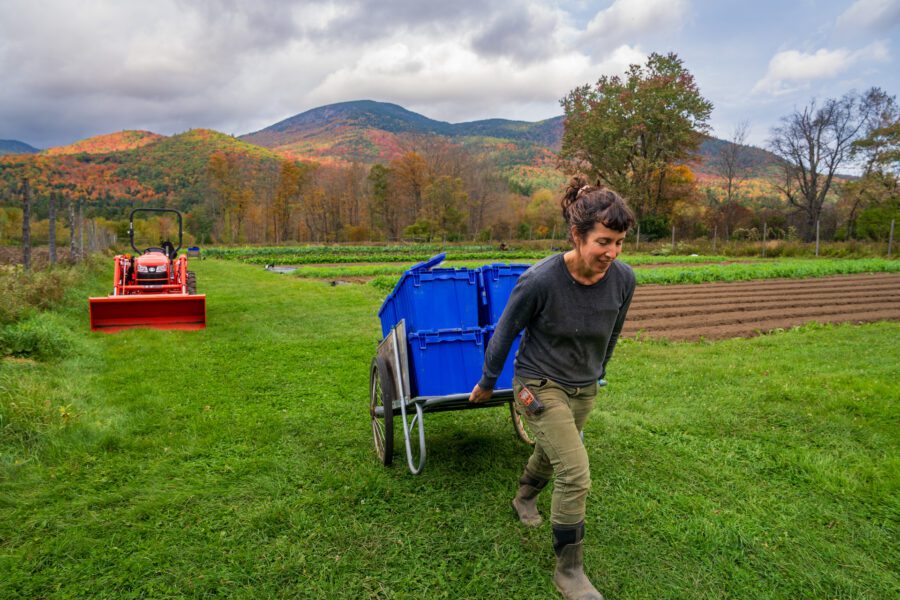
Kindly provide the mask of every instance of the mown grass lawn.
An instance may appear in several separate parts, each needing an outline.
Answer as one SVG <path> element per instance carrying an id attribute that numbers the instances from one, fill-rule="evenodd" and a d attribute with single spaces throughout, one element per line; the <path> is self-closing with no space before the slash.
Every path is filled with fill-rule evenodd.
<path id="1" fill-rule="evenodd" d="M 367 407 L 368 369 L 380 332 L 376 314 L 384 293 L 368 285 L 338 285 L 268 273 L 259 267 L 220 261 L 195 262 L 200 289 L 208 294 L 208 328 L 200 332 L 129 331 L 113 335 L 87 333 L 87 302 L 60 313 L 80 334 L 75 354 L 55 362 L 3 361 L 0 365 L 0 398 L 8 418 L 0 427 L 0 597 L 64 597 L 555 598 L 549 528 L 526 530 L 513 521 L 508 503 L 529 450 L 515 438 L 506 410 L 493 409 L 426 416 L 429 462 L 422 476 L 412 477 L 399 459 L 392 469 L 379 466 L 373 453 Z M 859 326 L 813 326 L 748 340 L 702 343 L 622 342 L 586 432 L 594 482 L 588 508 L 587 568 L 606 598 L 888 598 L 898 591 L 899 460 L 898 449 L 900 323 Z M 106 274 L 92 285 L 94 295 L 109 292 Z M 34 418 L 36 426 L 9 420 Z M 539 505 L 548 514 L 549 493 Z"/>

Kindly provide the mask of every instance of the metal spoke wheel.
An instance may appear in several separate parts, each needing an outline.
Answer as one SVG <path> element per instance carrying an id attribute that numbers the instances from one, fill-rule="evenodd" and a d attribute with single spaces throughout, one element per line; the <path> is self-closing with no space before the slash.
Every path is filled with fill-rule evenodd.
<path id="1" fill-rule="evenodd" d="M 392 374 L 386 361 L 377 356 L 372 360 L 370 376 L 370 411 L 375 449 L 381 463 L 386 466 L 392 463 L 394 447 L 393 430 L 393 403 L 396 398 L 395 387 Z M 375 410 L 380 407 L 383 411 L 382 416 L 377 415 Z"/>
<path id="2" fill-rule="evenodd" d="M 512 420 L 516 433 L 520 440 L 529 445 L 533 446 L 535 443 L 534 438 L 528 430 L 526 422 L 516 410 L 515 401 L 509 401 L 509 407 Z"/>

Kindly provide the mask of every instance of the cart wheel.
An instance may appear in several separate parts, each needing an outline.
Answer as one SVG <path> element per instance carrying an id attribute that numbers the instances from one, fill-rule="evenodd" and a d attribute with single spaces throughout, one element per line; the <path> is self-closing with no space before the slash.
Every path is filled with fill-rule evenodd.
<path id="1" fill-rule="evenodd" d="M 387 363 L 384 359 L 376 356 L 372 361 L 370 377 L 370 412 L 375 448 L 377 454 L 383 465 L 387 466 L 392 463 L 394 446 L 393 439 L 393 402 L 396 398 L 394 382 Z M 376 416 L 375 410 L 378 406 L 384 408 L 383 418 Z"/>
<path id="2" fill-rule="evenodd" d="M 509 407 L 514 428 L 520 440 L 529 445 L 533 446 L 536 443 L 528 430 L 526 422 L 516 410 L 514 401 L 509 401 Z"/>

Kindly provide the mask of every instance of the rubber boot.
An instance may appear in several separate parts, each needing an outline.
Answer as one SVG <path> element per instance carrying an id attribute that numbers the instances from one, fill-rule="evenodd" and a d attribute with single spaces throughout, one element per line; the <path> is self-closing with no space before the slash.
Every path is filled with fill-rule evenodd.
<path id="1" fill-rule="evenodd" d="M 583 569 L 583 550 L 584 522 L 573 526 L 553 525 L 553 543 L 556 556 L 556 568 L 553 578 L 554 583 L 558 591 L 568 600 L 603 600 L 602 596 L 586 576 Z"/>
<path id="2" fill-rule="evenodd" d="M 542 518 L 538 511 L 536 506 L 537 496 L 547 484 L 549 480 L 536 478 L 526 472 L 519 478 L 519 486 L 516 495 L 512 501 L 512 505 L 521 523 L 529 527 L 538 527 L 543 523 Z"/>

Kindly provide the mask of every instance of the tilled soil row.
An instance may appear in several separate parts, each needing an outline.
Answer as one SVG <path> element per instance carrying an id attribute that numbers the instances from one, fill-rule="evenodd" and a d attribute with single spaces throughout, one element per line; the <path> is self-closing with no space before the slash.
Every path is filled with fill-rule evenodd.
<path id="1" fill-rule="evenodd" d="M 752 336 L 809 322 L 830 323 L 860 323 L 884 320 L 900 321 L 900 274 L 865 274 L 811 279 L 763 280 L 744 282 L 665 286 L 645 285 L 637 288 L 623 332 L 623 337 L 681 340 L 714 339 Z"/>

